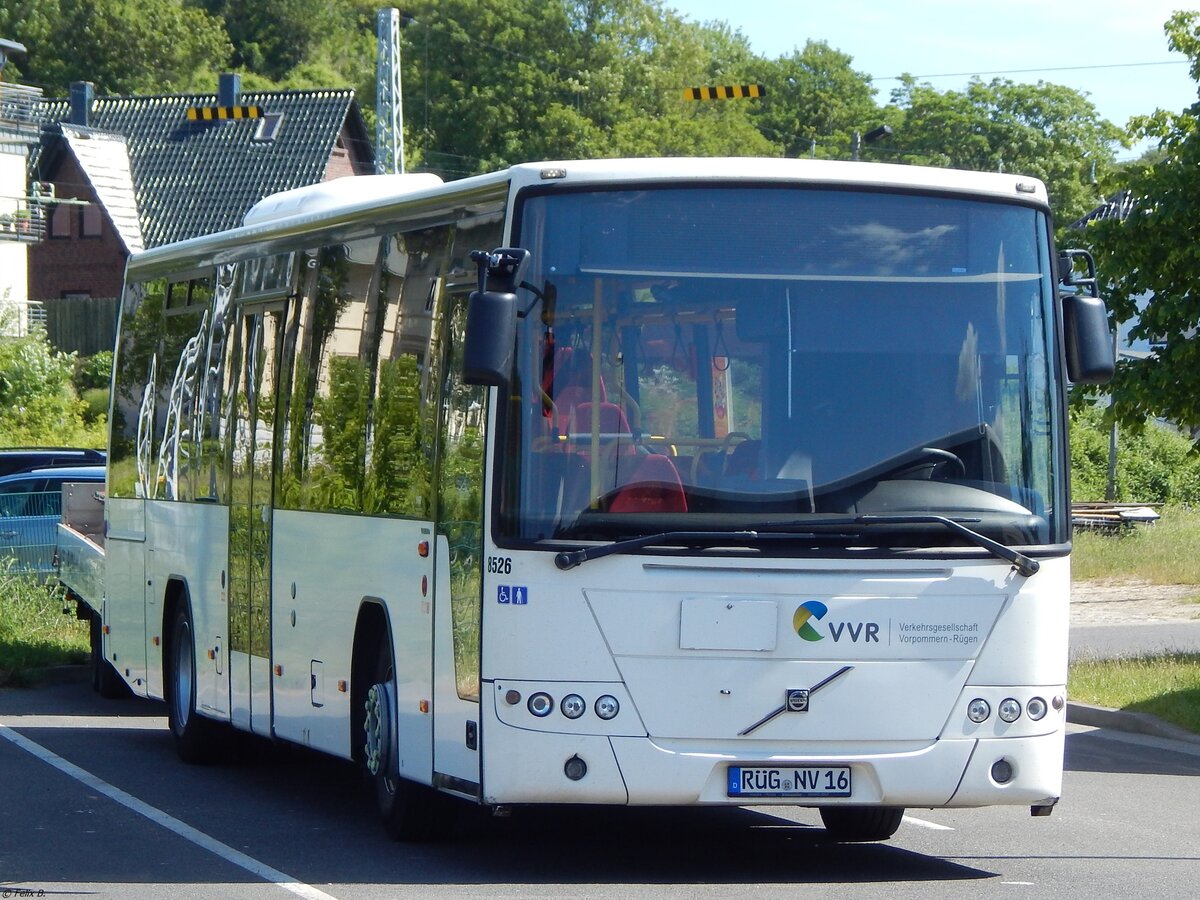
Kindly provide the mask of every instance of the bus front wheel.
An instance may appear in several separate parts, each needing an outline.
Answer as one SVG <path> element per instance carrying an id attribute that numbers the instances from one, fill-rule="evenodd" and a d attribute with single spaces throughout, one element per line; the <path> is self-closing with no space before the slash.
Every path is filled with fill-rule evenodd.
<path id="1" fill-rule="evenodd" d="M 185 762 L 191 764 L 204 764 L 220 760 L 226 751 L 224 730 L 221 724 L 198 714 L 196 710 L 196 683 L 197 673 L 193 627 L 187 604 L 181 604 L 174 617 L 171 634 L 172 638 L 169 657 L 169 684 L 166 693 L 168 709 L 168 723 L 174 738 L 178 755 Z"/>
<path id="2" fill-rule="evenodd" d="M 905 809 L 900 807 L 876 807 L 833 806 L 820 808 L 819 812 L 826 831 L 832 839 L 843 842 L 870 842 L 886 840 L 892 837 L 900 825 Z"/>
<path id="3" fill-rule="evenodd" d="M 396 717 L 395 670 L 390 646 L 386 641 L 379 650 L 373 683 L 366 693 L 363 721 L 363 762 L 365 771 L 373 789 L 385 831 L 393 840 L 414 842 L 438 840 L 447 837 L 453 825 L 454 811 L 451 802 L 430 787 L 399 776 Z"/>

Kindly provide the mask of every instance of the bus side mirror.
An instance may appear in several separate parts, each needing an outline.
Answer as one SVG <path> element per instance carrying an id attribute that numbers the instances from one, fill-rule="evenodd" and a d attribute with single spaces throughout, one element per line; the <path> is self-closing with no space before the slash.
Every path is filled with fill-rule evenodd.
<path id="1" fill-rule="evenodd" d="M 503 387 L 508 384 L 511 375 L 518 311 L 516 290 L 529 257 L 528 251 L 517 249 L 499 249 L 492 252 L 475 251 L 470 255 L 479 268 L 479 289 L 469 294 L 464 348 L 463 379 L 468 384 Z"/>
<path id="2" fill-rule="evenodd" d="M 1097 384 L 1109 381 L 1114 374 L 1115 362 L 1112 334 L 1109 328 L 1107 312 L 1104 302 L 1098 298 L 1077 294 L 1060 295 L 1062 300 L 1068 376 L 1072 382 Z"/>
<path id="3" fill-rule="evenodd" d="M 475 291 L 469 295 L 464 349 L 463 378 L 466 384 L 504 387 L 509 381 L 513 358 L 513 346 L 516 324 L 517 299 L 514 293 L 489 291 Z"/>
<path id="4" fill-rule="evenodd" d="M 1094 259 L 1087 250 L 1070 249 L 1062 251 L 1059 259 L 1061 284 L 1076 290 L 1059 294 L 1062 308 L 1068 376 L 1073 383 L 1104 383 L 1110 380 L 1115 370 L 1115 349 L 1104 302 L 1100 299 Z M 1081 263 L 1086 273 L 1082 278 L 1075 273 L 1076 263 Z"/>

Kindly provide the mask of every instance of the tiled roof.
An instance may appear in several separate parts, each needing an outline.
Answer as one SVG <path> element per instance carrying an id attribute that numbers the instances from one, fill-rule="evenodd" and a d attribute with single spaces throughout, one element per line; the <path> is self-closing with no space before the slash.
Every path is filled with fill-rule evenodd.
<path id="1" fill-rule="evenodd" d="M 1114 218 L 1120 221 L 1124 221 L 1138 205 L 1137 198 L 1131 193 L 1127 191 L 1120 191 L 1081 218 L 1071 223 L 1068 227 L 1074 229 L 1081 229 L 1093 222 Z"/>
<path id="2" fill-rule="evenodd" d="M 228 119 L 221 121 L 188 121 L 188 108 L 217 106 L 216 94 L 96 98 L 91 106 L 88 127 L 121 135 L 127 143 L 142 233 L 147 248 L 236 226 L 246 211 L 265 195 L 321 181 L 344 123 L 355 146 L 350 155 L 371 165 L 373 159 L 368 136 L 351 89 L 243 92 L 238 104 L 260 107 L 264 113 L 284 116 L 276 137 L 271 141 L 254 140 L 261 119 Z M 62 99 L 45 102 L 46 121 L 68 123 L 71 104 Z M 47 181 L 49 173 L 38 172 L 35 159 L 33 178 Z"/>
<path id="3" fill-rule="evenodd" d="M 124 139 L 119 135 L 64 124 L 61 128 L 62 134 L 92 186 L 117 234 L 128 252 L 136 252 L 145 248 L 138 215 L 128 153 Z"/>

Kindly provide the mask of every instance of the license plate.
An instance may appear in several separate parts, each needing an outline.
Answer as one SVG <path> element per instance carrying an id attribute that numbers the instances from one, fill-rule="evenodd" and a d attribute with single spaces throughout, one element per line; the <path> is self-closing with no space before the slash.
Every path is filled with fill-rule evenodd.
<path id="1" fill-rule="evenodd" d="M 802 767 L 729 767 L 727 796 L 740 798 L 745 797 L 851 797 L 851 767 L 834 767 L 806 766 Z"/>

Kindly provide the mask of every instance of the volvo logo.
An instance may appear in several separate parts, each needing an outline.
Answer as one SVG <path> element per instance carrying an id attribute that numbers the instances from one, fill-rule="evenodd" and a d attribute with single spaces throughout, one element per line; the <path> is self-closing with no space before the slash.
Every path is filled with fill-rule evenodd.
<path id="1" fill-rule="evenodd" d="M 745 736 L 764 725 L 785 712 L 808 712 L 811 695 L 854 668 L 847 664 L 808 689 L 788 688 L 785 692 L 785 703 L 771 712 L 758 721 L 738 733 L 740 737 Z"/>
<path id="2" fill-rule="evenodd" d="M 786 711 L 791 712 L 806 712 L 808 709 L 810 691 L 807 689 L 788 689 L 786 693 Z"/>

